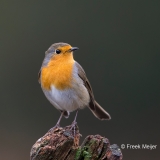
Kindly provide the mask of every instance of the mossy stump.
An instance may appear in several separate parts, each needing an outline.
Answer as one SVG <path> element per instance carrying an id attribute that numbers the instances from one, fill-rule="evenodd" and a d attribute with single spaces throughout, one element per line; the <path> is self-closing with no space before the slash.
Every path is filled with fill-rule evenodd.
<path id="1" fill-rule="evenodd" d="M 79 146 L 80 133 L 79 132 L 78 126 L 76 126 L 76 129 L 71 129 L 71 126 L 68 126 L 64 128 L 58 127 L 60 128 L 53 128 L 51 129 L 33 145 L 33 146 L 30 153 L 30 160 L 122 160 L 122 155 L 121 151 L 117 145 L 116 144 L 110 145 L 109 140 L 106 138 L 99 135 L 90 135 L 86 137 L 81 146 Z"/>

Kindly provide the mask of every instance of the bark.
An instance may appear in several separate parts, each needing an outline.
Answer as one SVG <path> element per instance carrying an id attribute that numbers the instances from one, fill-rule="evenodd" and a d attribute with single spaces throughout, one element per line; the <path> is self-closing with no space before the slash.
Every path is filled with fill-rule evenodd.
<path id="1" fill-rule="evenodd" d="M 116 144 L 110 145 L 109 140 L 106 138 L 99 135 L 90 135 L 86 137 L 81 146 L 79 146 L 80 133 L 77 125 L 75 128 L 71 128 L 71 126 L 68 126 L 64 128 L 58 127 L 60 128 L 53 128 L 51 129 L 33 145 L 33 146 L 30 153 L 30 160 L 122 160 L 122 155 L 121 151 L 117 145 Z"/>

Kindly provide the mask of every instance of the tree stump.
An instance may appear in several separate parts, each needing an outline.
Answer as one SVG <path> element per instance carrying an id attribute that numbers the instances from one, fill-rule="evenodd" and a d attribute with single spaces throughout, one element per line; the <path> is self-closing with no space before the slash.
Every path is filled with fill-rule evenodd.
<path id="1" fill-rule="evenodd" d="M 33 146 L 30 153 L 30 160 L 122 160 L 122 155 L 121 151 L 117 145 L 116 144 L 110 145 L 109 140 L 106 138 L 99 135 L 90 135 L 86 137 L 81 146 L 79 146 L 80 133 L 77 125 L 75 128 L 71 128 L 71 126 L 68 126 L 64 128 L 59 127 L 50 129 L 47 133 L 36 142 Z"/>

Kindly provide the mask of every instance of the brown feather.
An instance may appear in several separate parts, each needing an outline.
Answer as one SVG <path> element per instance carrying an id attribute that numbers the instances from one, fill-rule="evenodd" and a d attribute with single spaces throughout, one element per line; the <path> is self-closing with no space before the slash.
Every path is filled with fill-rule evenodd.
<path id="1" fill-rule="evenodd" d="M 41 83 L 40 81 L 41 73 L 41 68 L 40 71 L 38 73 L 38 82 Z"/>
<path id="2" fill-rule="evenodd" d="M 94 96 L 93 91 L 90 84 L 89 80 L 88 80 L 86 75 L 85 72 L 81 66 L 78 62 L 74 62 L 76 63 L 76 67 L 78 68 L 78 73 L 79 77 L 83 80 L 84 84 L 87 89 L 90 96 L 89 108 L 96 117 L 101 120 L 111 119 L 110 115 L 96 102 Z"/>

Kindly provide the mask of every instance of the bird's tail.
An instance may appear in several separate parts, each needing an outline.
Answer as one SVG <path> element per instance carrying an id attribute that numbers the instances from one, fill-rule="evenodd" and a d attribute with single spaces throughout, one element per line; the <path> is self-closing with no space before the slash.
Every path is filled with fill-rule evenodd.
<path id="1" fill-rule="evenodd" d="M 108 112 L 106 112 L 95 100 L 95 105 L 93 110 L 93 107 L 89 107 L 92 112 L 98 119 L 103 120 L 110 120 L 111 118 L 111 117 Z"/>

